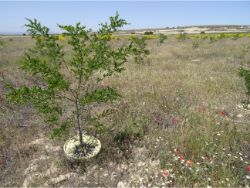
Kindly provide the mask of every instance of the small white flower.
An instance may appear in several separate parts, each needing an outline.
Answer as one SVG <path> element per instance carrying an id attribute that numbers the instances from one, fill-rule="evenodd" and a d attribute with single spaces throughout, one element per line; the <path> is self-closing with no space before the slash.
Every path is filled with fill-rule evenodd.
<path id="1" fill-rule="evenodd" d="M 233 157 L 236 159 L 238 159 L 238 157 L 236 156 Z"/>
<path id="2" fill-rule="evenodd" d="M 207 187 L 208 188 L 212 188 L 209 184 Z"/>
<path id="3" fill-rule="evenodd" d="M 246 179 L 250 179 L 250 175 L 248 175 L 247 174 Z"/>
<path id="4" fill-rule="evenodd" d="M 211 178 L 206 179 L 209 181 L 211 181 Z"/>
<path id="5" fill-rule="evenodd" d="M 224 179 L 227 181 L 229 181 L 229 178 Z"/>
<path id="6" fill-rule="evenodd" d="M 231 157 L 231 154 L 228 154 L 229 157 Z"/>

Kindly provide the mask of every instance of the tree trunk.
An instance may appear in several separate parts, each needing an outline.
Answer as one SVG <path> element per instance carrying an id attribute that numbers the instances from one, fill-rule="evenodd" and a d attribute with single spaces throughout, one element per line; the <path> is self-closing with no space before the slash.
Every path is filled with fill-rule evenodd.
<path id="1" fill-rule="evenodd" d="M 78 101 L 77 99 L 75 103 L 76 107 L 76 111 L 77 115 L 76 118 L 77 116 L 77 122 L 79 134 L 79 138 L 80 144 L 82 147 L 84 145 L 83 142 L 82 138 L 83 136 L 82 124 L 82 120 L 79 107 Z"/>

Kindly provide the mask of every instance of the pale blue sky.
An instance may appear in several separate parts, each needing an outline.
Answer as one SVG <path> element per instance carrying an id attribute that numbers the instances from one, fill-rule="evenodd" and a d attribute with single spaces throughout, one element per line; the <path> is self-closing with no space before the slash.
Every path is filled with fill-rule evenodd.
<path id="1" fill-rule="evenodd" d="M 56 1 L 52 2 L 46 1 L 42 2 L 34 1 L 28 1 L 24 2 L 20 1 L 0 1 L 0 32 L 24 32 L 25 17 L 30 18 L 36 18 L 51 29 L 52 32 L 58 32 L 57 23 L 64 24 L 73 24 L 78 21 L 90 28 L 97 29 L 99 23 L 107 20 L 109 16 L 114 15 L 116 11 L 119 11 L 120 15 L 132 24 L 124 28 L 126 29 L 143 28 L 155 28 L 191 25 L 229 24 L 246 25 L 250 25 L 250 1 L 235 2 L 229 1 L 228 2 L 224 1 L 219 2 L 215 1 L 202 2 L 196 1 L 181 1 L 177 2 L 169 1 L 139 1 L 135 2 L 131 1 L 124 1 L 126 2 L 116 1 L 105 2 L 103 1 L 90 2 Z"/>

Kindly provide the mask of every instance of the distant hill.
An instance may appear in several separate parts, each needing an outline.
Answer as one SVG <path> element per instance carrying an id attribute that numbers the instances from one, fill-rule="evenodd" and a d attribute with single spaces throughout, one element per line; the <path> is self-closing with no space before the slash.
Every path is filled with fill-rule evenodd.
<path id="1" fill-rule="evenodd" d="M 172 27 L 158 28 L 154 28 L 136 29 L 119 31 L 120 34 L 132 34 L 130 33 L 142 34 L 146 32 L 146 31 L 150 31 L 156 34 L 162 33 L 165 34 L 177 34 L 182 32 L 189 33 L 198 33 L 202 32 L 209 33 L 233 33 L 250 32 L 250 25 L 196 25 L 192 26 L 182 26 Z"/>
<path id="2" fill-rule="evenodd" d="M 125 30 L 121 30 L 117 32 L 118 34 L 125 35 L 133 33 L 138 34 L 143 34 L 147 31 L 150 31 L 154 33 L 155 34 L 163 33 L 164 34 L 177 34 L 182 32 L 189 33 L 199 33 L 203 32 L 208 33 L 233 33 L 250 32 L 250 25 L 194 25 L 192 26 L 181 26 L 173 27 L 157 28 L 153 28 L 135 29 Z M 3 35 L 14 35 L 12 36 L 19 35 L 23 35 L 23 32 L 0 32 L 0 36 Z M 52 33 L 55 34 L 59 34 L 57 33 Z"/>

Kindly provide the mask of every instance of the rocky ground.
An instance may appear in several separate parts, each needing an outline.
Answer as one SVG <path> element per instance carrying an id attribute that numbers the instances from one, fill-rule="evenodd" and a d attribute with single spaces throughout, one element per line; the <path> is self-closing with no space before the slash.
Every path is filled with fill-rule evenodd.
<path id="1" fill-rule="evenodd" d="M 62 173 L 63 168 L 60 163 L 64 159 L 61 147 L 53 145 L 52 140 L 41 137 L 31 142 L 27 147 L 36 147 L 39 155 L 33 158 L 23 171 L 23 181 L 22 186 L 25 187 L 41 186 L 45 187 L 60 186 L 115 186 L 119 187 L 138 186 L 149 186 L 153 185 L 158 186 L 164 185 L 164 181 L 159 180 L 164 180 L 160 168 L 160 164 L 159 160 L 151 160 L 148 156 L 148 151 L 144 148 L 134 148 L 132 154 L 132 158 L 125 163 L 123 162 L 118 164 L 113 162 L 110 162 L 105 169 L 93 163 L 87 165 L 86 169 L 81 165 L 72 165 L 71 169 L 67 172 Z M 7 184 L 3 186 L 9 186 Z"/>

